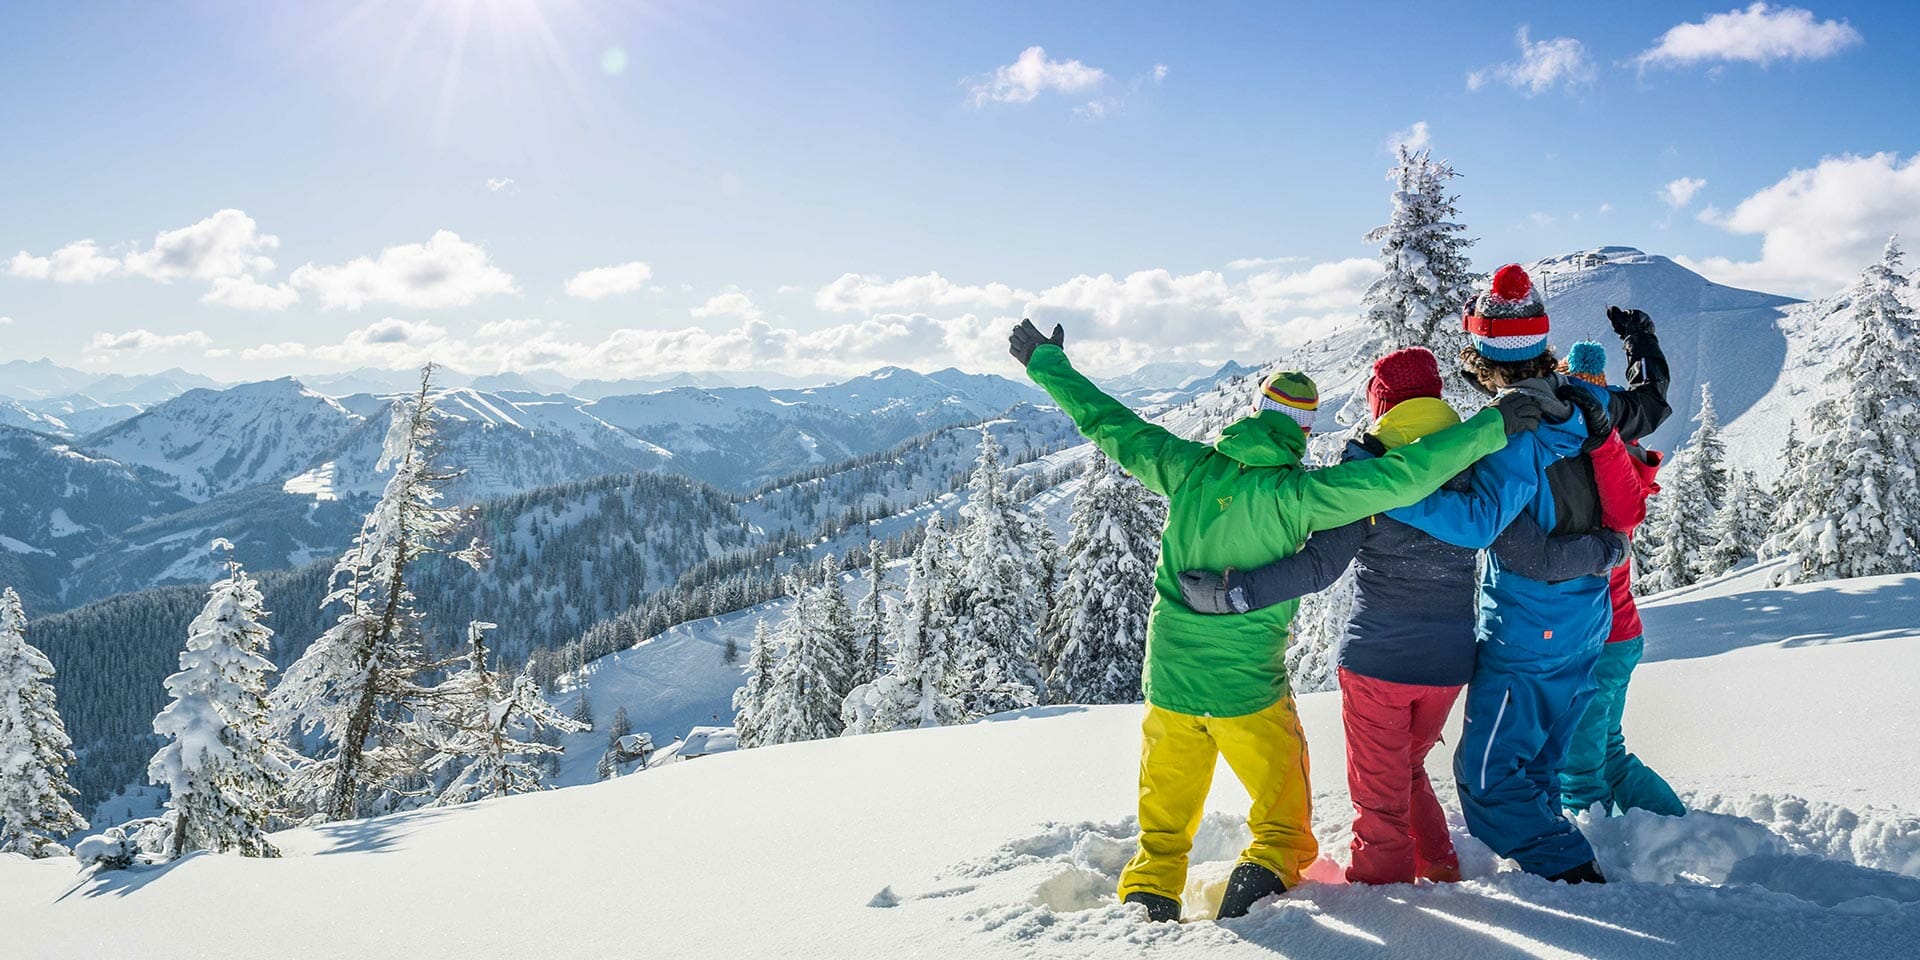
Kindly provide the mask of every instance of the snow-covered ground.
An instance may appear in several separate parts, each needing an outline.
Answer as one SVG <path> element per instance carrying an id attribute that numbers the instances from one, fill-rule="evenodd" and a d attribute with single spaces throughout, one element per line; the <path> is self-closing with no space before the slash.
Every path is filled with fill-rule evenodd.
<path id="1" fill-rule="evenodd" d="M 277 835 L 287 857 L 273 862 L 200 854 L 172 866 L 81 877 L 70 860 L 0 859 L 0 924 L 9 958 L 338 956 L 432 958 L 585 956 L 764 957 L 1474 957 L 1908 957 L 1920 955 L 1920 657 L 1920 575 L 1771 590 L 1762 568 L 1648 605 L 1649 652 L 1627 717 L 1630 743 L 1701 811 L 1677 821 L 1637 814 L 1588 826 L 1613 885 L 1569 888 L 1515 873 L 1462 837 L 1467 883 L 1438 887 L 1348 888 L 1324 862 L 1311 883 L 1237 921 L 1141 926 L 1110 901 L 1114 875 L 1131 850 L 1139 707 L 1044 707 L 977 725 L 802 744 L 701 758 L 598 785 Z M 1315 760 L 1315 819 L 1326 856 L 1344 860 L 1348 810 L 1337 694 L 1313 694 L 1300 702 Z M 1195 853 L 1189 914 L 1206 916 L 1243 837 L 1244 793 L 1221 775 Z M 1432 767 L 1449 803 L 1443 756 Z"/>

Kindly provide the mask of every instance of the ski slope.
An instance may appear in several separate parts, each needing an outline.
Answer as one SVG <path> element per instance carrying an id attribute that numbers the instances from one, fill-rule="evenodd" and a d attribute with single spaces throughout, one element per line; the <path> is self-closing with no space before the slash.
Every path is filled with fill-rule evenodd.
<path id="1" fill-rule="evenodd" d="M 1920 575 L 1773 589 L 1760 568 L 1648 604 L 1649 660 L 1637 678 L 1627 732 L 1636 751 L 1675 783 L 1698 811 L 1678 821 L 1637 814 L 1588 827 L 1614 885 L 1570 889 L 1514 872 L 1462 836 L 1466 883 L 1438 887 L 1348 888 L 1324 860 L 1311 883 L 1237 921 L 1141 926 L 1110 901 L 1114 874 L 1131 851 L 1138 706 L 1039 708 L 977 725 L 818 742 L 706 757 L 603 783 L 462 807 L 282 833 L 278 862 L 199 854 L 170 866 L 82 877 L 71 860 L 0 859 L 0 920 L 10 958 L 332 956 L 430 958 L 600 956 L 895 958 L 913 956 L 1052 958 L 1485 957 L 1908 957 L 1920 952 L 1920 706 L 1911 688 L 1920 671 Z M 1315 760 L 1315 819 L 1326 857 L 1344 859 L 1348 815 L 1337 694 L 1312 694 L 1300 703 Z M 1222 774 L 1200 834 L 1188 899 L 1191 918 L 1207 916 L 1244 835 L 1244 793 Z M 1443 757 L 1432 766 L 1448 803 Z"/>

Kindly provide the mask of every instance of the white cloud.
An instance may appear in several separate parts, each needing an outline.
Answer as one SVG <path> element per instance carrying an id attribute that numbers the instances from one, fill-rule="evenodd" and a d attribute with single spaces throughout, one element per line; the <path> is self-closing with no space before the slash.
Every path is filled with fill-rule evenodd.
<path id="1" fill-rule="evenodd" d="M 572 297 L 590 300 L 597 300 L 610 296 L 630 293 L 640 290 L 654 274 L 651 267 L 644 262 L 635 261 L 622 264 L 593 268 L 580 272 L 565 282 L 565 292 Z"/>
<path id="2" fill-rule="evenodd" d="M 0 326 L 11 325 L 16 321 L 10 316 L 0 316 Z"/>
<path id="3" fill-rule="evenodd" d="M 706 318 L 732 316 L 751 321 L 760 319 L 762 313 L 747 294 L 736 289 L 710 297 L 706 302 L 690 311 L 691 316 L 698 318 Z"/>
<path id="4" fill-rule="evenodd" d="M 1613 210 L 1613 205 L 1609 202 L 1603 202 L 1597 209 L 1600 214 L 1610 214 Z"/>
<path id="5" fill-rule="evenodd" d="M 1388 152 L 1393 153 L 1403 147 L 1410 151 L 1419 151 L 1429 146 L 1431 141 L 1429 124 L 1425 120 L 1416 122 L 1409 127 L 1395 132 L 1389 138 L 1387 144 Z"/>
<path id="6" fill-rule="evenodd" d="M 283 342 L 279 343 L 265 344 L 241 350 L 240 357 L 245 360 L 274 360 L 308 356 L 309 348 L 306 344 L 295 342 Z"/>
<path id="7" fill-rule="evenodd" d="M 1897 153 L 1886 152 L 1868 156 L 1844 155 L 1824 158 L 1814 169 L 1792 170 L 1786 177 L 1744 199 L 1728 213 L 1711 222 L 1732 233 L 1762 237 L 1759 259 L 1740 262 L 1726 257 L 1675 258 L 1719 283 L 1799 296 L 1826 296 L 1838 292 L 1878 255 L 1890 234 L 1920 235 L 1920 154 L 1902 163 Z"/>
<path id="8" fill-rule="evenodd" d="M 1657 193 L 1661 200 L 1669 206 L 1679 210 L 1689 206 L 1694 198 L 1706 185 L 1707 181 L 1701 178 L 1683 177 L 1668 183 Z"/>
<path id="9" fill-rule="evenodd" d="M 1796 7 L 1770 7 L 1766 2 L 1756 2 L 1745 8 L 1712 15 L 1699 23 L 1686 22 L 1669 29 L 1654 46 L 1638 56 L 1635 62 L 1643 66 L 1684 66 L 1710 61 L 1739 61 L 1767 65 L 1778 60 L 1815 60 L 1829 57 L 1864 41 L 1860 33 L 1844 20 L 1817 21 L 1811 11 Z"/>
<path id="10" fill-rule="evenodd" d="M 502 177 L 490 178 L 485 181 L 485 185 L 490 192 L 499 192 L 515 187 L 516 183 L 512 178 Z"/>
<path id="11" fill-rule="evenodd" d="M 1305 262 L 1308 258 L 1300 256 L 1282 256 L 1278 257 L 1262 257 L 1240 258 L 1229 261 L 1226 266 L 1227 270 L 1241 271 Z"/>
<path id="12" fill-rule="evenodd" d="M 1534 96 L 1559 86 L 1571 91 L 1592 82 L 1596 74 L 1595 66 L 1579 40 L 1562 36 L 1538 42 L 1530 41 L 1528 26 L 1521 26 L 1516 33 L 1516 41 L 1521 51 L 1521 58 L 1468 73 L 1467 89 L 1477 91 L 1496 80 Z"/>
<path id="13" fill-rule="evenodd" d="M 496 339 L 526 337 L 551 328 L 553 324 L 548 321 L 532 318 L 495 320 L 481 325 L 476 332 L 477 337 L 484 339 Z"/>
<path id="14" fill-rule="evenodd" d="M 287 284 L 272 285 L 258 282 L 252 276 L 214 278 L 207 293 L 201 297 L 201 302 L 248 310 L 283 310 L 299 302 L 299 293 Z"/>
<path id="15" fill-rule="evenodd" d="M 1024 50 L 1012 64 L 999 67 L 991 75 L 977 80 L 970 89 L 970 102 L 977 107 L 990 102 L 1019 103 L 1031 102 L 1044 92 L 1078 93 L 1099 86 L 1108 76 L 1103 70 L 1088 66 L 1077 60 L 1056 61 L 1048 59 L 1043 47 L 1035 45 Z"/>
<path id="16" fill-rule="evenodd" d="M 1155 64 L 1152 70 L 1152 78 L 1155 83 L 1162 83 L 1170 73 L 1170 68 L 1165 64 Z"/>
<path id="17" fill-rule="evenodd" d="M 120 270 L 121 262 L 115 258 L 103 256 L 93 240 L 85 239 L 65 245 L 45 257 L 37 257 L 21 250 L 8 261 L 8 272 L 15 276 L 31 279 L 48 279 L 60 283 L 91 283 L 111 275 Z"/>
<path id="18" fill-rule="evenodd" d="M 1033 294 L 999 283 L 979 285 L 957 285 L 935 271 L 924 275 L 904 277 L 894 281 L 848 273 L 816 291 L 814 302 L 818 309 L 831 312 L 870 312 L 921 307 L 976 306 L 1003 309 L 1017 302 L 1031 299 Z"/>
<path id="19" fill-rule="evenodd" d="M 212 344 L 211 338 L 202 331 L 190 331 L 178 334 L 163 335 L 144 329 L 136 329 L 116 334 L 103 332 L 94 334 L 87 348 L 89 353 L 100 354 L 120 353 L 132 351 L 142 352 L 168 350 L 189 347 L 207 348 Z"/>
<path id="20" fill-rule="evenodd" d="M 292 286 L 317 293 L 324 307 L 357 310 L 369 303 L 388 303 L 421 309 L 436 309 L 466 305 L 486 296 L 519 292 L 513 277 L 492 264 L 485 249 L 446 230 L 439 230 L 425 244 L 409 244 L 385 248 L 376 258 L 360 257 L 338 266 L 320 266 L 309 263 L 294 271 L 290 279 Z"/>
<path id="21" fill-rule="evenodd" d="M 278 237 L 260 233 L 254 220 L 238 209 L 224 209 L 203 220 L 183 228 L 159 232 L 149 249 L 128 254 L 125 260 L 126 270 L 164 283 L 183 276 L 208 280 L 247 274 L 263 274 L 273 269 L 274 263 L 262 252 L 278 248 Z"/>

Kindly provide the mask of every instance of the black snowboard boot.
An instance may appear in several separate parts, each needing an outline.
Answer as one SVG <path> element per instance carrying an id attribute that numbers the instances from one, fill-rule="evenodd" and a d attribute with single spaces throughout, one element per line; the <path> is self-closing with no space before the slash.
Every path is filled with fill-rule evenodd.
<path id="1" fill-rule="evenodd" d="M 1229 878 L 1217 915 L 1217 919 L 1229 919 L 1245 916 L 1254 903 L 1266 897 L 1283 893 L 1287 890 L 1280 878 L 1264 867 L 1250 862 L 1244 862 L 1236 866 Z"/>
<path id="2" fill-rule="evenodd" d="M 1603 884 L 1608 881 L 1599 870 L 1595 861 L 1589 861 L 1579 866 L 1547 878 L 1551 882 L 1561 882 L 1572 884 L 1592 883 Z"/>
<path id="3" fill-rule="evenodd" d="M 1122 902 L 1126 904 L 1137 904 L 1146 907 L 1149 922 L 1157 923 L 1164 922 L 1179 922 L 1181 913 L 1180 902 L 1164 896 L 1143 892 L 1135 892 L 1127 895 Z"/>

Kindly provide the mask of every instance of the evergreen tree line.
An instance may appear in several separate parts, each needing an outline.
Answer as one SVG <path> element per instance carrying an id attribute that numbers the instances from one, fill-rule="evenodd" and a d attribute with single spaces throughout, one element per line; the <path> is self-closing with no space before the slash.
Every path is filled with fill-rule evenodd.
<path id="1" fill-rule="evenodd" d="M 997 443 L 984 430 L 964 503 L 952 528 L 936 514 L 906 558 L 904 585 L 890 586 L 884 551 L 870 549 L 863 566 L 864 591 L 858 604 L 848 603 L 840 564 L 832 560 L 798 569 L 782 583 L 791 602 L 776 628 L 759 622 L 748 655 L 746 682 L 734 698 L 736 731 L 743 747 L 959 723 L 1044 702 L 1108 703 L 1137 701 L 1164 503 L 1096 454 L 1074 503 L 1069 540 L 1062 551 L 1043 518 L 1029 504 L 1043 483 L 1032 476 L 1010 487 Z M 1048 475 L 1046 487 L 1065 478 Z"/>

